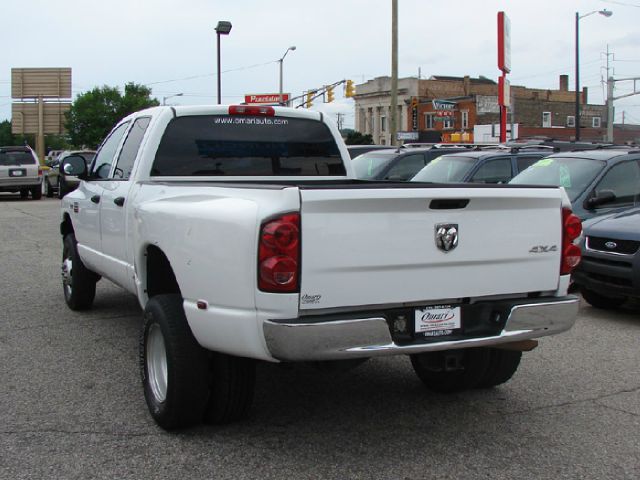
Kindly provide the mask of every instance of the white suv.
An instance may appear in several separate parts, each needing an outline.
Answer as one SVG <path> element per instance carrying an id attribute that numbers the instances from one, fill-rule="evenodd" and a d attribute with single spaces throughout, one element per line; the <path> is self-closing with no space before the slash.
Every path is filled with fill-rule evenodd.
<path id="1" fill-rule="evenodd" d="M 20 193 L 21 198 L 26 199 L 30 192 L 33 199 L 38 201 L 42 196 L 42 182 L 43 174 L 42 169 L 35 153 L 29 146 L 7 146 L 5 147 L 0 147 L 0 192 L 11 192 Z"/>

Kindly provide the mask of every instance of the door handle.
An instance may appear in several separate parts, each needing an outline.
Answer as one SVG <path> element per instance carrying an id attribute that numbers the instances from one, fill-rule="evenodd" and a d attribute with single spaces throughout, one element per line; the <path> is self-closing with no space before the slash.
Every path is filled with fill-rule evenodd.
<path id="1" fill-rule="evenodd" d="M 100 197 L 99 195 L 95 195 L 90 198 L 90 199 L 92 203 L 98 204 L 100 201 Z"/>
<path id="2" fill-rule="evenodd" d="M 125 201 L 125 197 L 118 197 L 114 199 L 114 203 L 118 206 L 122 207 L 124 205 Z"/>

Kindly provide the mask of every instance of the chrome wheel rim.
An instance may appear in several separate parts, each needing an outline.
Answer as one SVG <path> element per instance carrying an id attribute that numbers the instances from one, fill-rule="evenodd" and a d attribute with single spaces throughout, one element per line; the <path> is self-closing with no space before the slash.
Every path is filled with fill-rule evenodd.
<path id="1" fill-rule="evenodd" d="M 67 257 L 63 259 L 62 266 L 62 279 L 65 292 L 67 296 L 71 296 L 72 292 L 72 285 L 73 263 L 71 257 Z"/>
<path id="2" fill-rule="evenodd" d="M 164 402 L 167 394 L 167 385 L 168 381 L 166 349 L 163 335 L 160 326 L 156 324 L 152 324 L 148 331 L 146 343 L 146 358 L 148 382 L 153 395 L 158 402 Z"/>

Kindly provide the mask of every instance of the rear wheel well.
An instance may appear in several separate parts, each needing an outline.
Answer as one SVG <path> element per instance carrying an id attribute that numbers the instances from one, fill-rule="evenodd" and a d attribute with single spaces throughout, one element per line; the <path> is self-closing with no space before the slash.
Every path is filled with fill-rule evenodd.
<path id="1" fill-rule="evenodd" d="M 149 298 L 162 294 L 177 294 L 181 295 L 180 289 L 171 265 L 165 254 L 157 247 L 153 246 L 149 246 L 146 253 L 147 261 L 147 294 Z"/>
<path id="2" fill-rule="evenodd" d="M 74 232 L 73 226 L 69 215 L 65 213 L 63 220 L 60 225 L 60 232 L 63 237 L 64 237 L 69 234 Z"/>

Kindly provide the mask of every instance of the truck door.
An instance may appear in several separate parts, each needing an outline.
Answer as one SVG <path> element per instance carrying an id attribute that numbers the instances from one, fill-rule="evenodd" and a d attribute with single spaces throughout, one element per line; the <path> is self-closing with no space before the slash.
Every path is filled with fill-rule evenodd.
<path id="1" fill-rule="evenodd" d="M 74 195 L 73 207 L 75 214 L 73 222 L 79 249 L 82 258 L 89 268 L 101 271 L 103 264 L 101 250 L 100 206 L 104 183 L 107 179 L 116 153 L 129 123 L 124 123 L 116 127 L 105 140 L 98 150 L 90 169 L 89 178 L 81 183 L 78 189 L 80 195 Z"/>
<path id="2" fill-rule="evenodd" d="M 133 252 L 128 252 L 126 212 L 127 202 L 132 183 L 130 179 L 141 144 L 150 121 L 150 117 L 142 117 L 135 120 L 129 131 L 115 163 L 111 170 L 108 180 L 104 182 L 100 207 L 102 246 L 102 250 L 104 262 L 103 269 L 105 276 L 126 289 L 133 290 L 134 286 Z"/>

